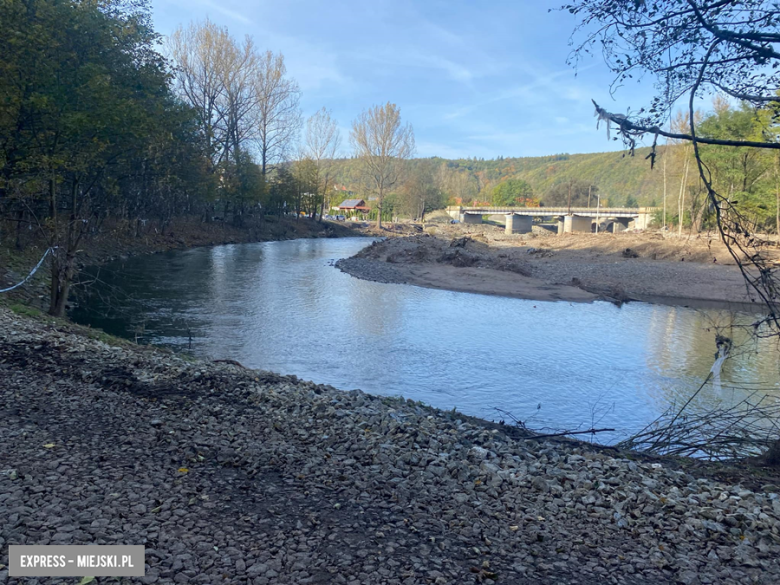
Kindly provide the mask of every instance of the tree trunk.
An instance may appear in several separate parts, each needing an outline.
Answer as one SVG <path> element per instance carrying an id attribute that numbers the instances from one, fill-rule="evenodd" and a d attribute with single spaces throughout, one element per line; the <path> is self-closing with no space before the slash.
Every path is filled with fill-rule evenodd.
<path id="1" fill-rule="evenodd" d="M 775 178 L 776 200 L 776 232 L 778 236 L 778 243 L 780 243 L 780 175 L 780 155 L 778 155 L 775 160 Z"/>
<path id="2" fill-rule="evenodd" d="M 378 230 L 382 228 L 381 217 L 383 206 L 383 191 L 381 186 L 379 190 L 377 211 L 378 211 L 377 218 L 377 222 L 376 226 Z"/>
<path id="3" fill-rule="evenodd" d="M 667 151 L 668 146 L 664 148 L 663 155 L 663 219 L 662 226 L 665 230 L 667 219 L 667 209 L 666 205 L 667 201 Z"/>
<path id="4" fill-rule="evenodd" d="M 54 219 L 53 244 L 59 248 L 52 251 L 50 301 L 49 314 L 63 318 L 73 277 L 76 273 L 75 256 L 79 241 L 86 228 L 76 221 L 77 214 L 78 198 L 80 191 L 80 184 L 78 179 L 73 180 L 71 188 L 71 211 L 67 231 L 60 242 L 56 221 L 56 191 L 53 178 L 50 183 L 51 206 Z"/>
<path id="5" fill-rule="evenodd" d="M 687 159 L 687 152 L 684 167 L 683 176 L 681 180 L 680 193 L 680 197 L 678 201 L 678 236 L 681 236 L 684 217 L 685 191 L 686 186 L 689 166 L 689 162 Z"/>
<path id="6" fill-rule="evenodd" d="M 780 465 L 780 438 L 773 443 L 764 455 L 764 459 L 765 463 L 769 465 L 776 466 Z"/>
<path id="7" fill-rule="evenodd" d="M 20 208 L 17 215 L 17 220 L 16 233 L 15 246 L 17 250 L 22 250 L 23 247 L 21 235 L 22 231 L 22 224 L 24 221 L 24 208 Z"/>
<path id="8" fill-rule="evenodd" d="M 64 317 L 72 275 L 72 269 L 68 265 L 72 263 L 72 259 L 66 257 L 64 265 L 61 265 L 55 254 L 52 261 L 51 292 L 49 314 L 56 317 Z"/>
<path id="9" fill-rule="evenodd" d="M 49 313 L 55 316 L 59 316 L 56 311 L 59 310 L 64 311 L 64 304 L 59 302 L 61 286 L 60 277 L 60 266 L 57 259 L 58 251 L 52 249 L 50 293 L 50 302 Z M 52 229 L 52 234 L 50 242 L 51 247 L 55 247 L 58 237 L 56 182 L 52 176 L 49 181 L 49 196 L 50 214 Z"/>

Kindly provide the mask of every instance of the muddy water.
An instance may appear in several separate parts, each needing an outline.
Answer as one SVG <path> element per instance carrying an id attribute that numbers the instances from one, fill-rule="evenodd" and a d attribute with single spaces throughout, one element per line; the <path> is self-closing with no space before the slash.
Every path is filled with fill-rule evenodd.
<path id="1" fill-rule="evenodd" d="M 619 308 L 607 303 L 580 304 L 530 301 L 369 282 L 350 277 L 332 266 L 335 260 L 353 255 L 371 240 L 350 238 L 306 240 L 221 246 L 129 259 L 96 270 L 100 281 L 72 312 L 74 320 L 147 343 L 166 345 L 205 357 L 234 359 L 248 367 L 267 369 L 349 389 L 358 388 L 374 394 L 398 395 L 489 419 L 511 419 L 502 410 L 536 428 L 615 427 L 617 432 L 600 438 L 614 440 L 646 424 L 672 405 L 682 403 L 700 386 L 714 362 L 716 328 L 741 340 L 745 338 L 728 325 L 749 320 L 750 316 L 637 303 Z M 724 363 L 720 386 L 707 384 L 692 406 L 697 409 L 741 399 L 753 392 L 780 397 L 780 352 L 766 344 L 740 343 L 735 355 Z"/>

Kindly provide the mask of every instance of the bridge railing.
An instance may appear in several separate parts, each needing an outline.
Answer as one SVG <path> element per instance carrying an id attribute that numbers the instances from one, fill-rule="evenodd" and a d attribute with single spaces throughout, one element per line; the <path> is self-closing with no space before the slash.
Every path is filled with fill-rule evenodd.
<path id="1" fill-rule="evenodd" d="M 570 213 L 587 213 L 589 214 L 598 212 L 603 214 L 616 213 L 643 214 L 649 214 L 657 212 L 661 208 L 651 207 L 632 208 L 624 207 L 556 207 L 460 207 L 462 213 L 481 213 L 486 215 L 519 212 L 538 212 L 539 216 L 554 215 L 566 215 Z"/>

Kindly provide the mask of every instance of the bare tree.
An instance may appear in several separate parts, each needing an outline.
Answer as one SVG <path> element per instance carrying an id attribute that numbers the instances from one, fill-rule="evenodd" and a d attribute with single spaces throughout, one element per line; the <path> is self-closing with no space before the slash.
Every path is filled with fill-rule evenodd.
<path id="1" fill-rule="evenodd" d="M 399 107 L 389 102 L 387 104 L 373 107 L 365 111 L 353 122 L 350 137 L 356 155 L 361 158 L 366 174 L 377 193 L 378 203 L 377 227 L 381 229 L 381 215 L 386 191 L 397 183 L 402 169 L 402 161 L 411 157 L 414 151 L 414 133 L 410 124 L 402 125 Z"/>
<path id="2" fill-rule="evenodd" d="M 257 98 L 256 127 L 257 132 L 256 137 L 259 152 L 261 171 L 264 176 L 274 163 L 284 160 L 288 155 L 301 128 L 300 91 L 296 81 L 286 77 L 286 68 L 283 55 L 268 51 L 259 57 L 257 73 L 255 77 L 255 90 Z"/>
<path id="3" fill-rule="evenodd" d="M 424 223 L 426 212 L 442 207 L 445 203 L 444 193 L 437 183 L 436 169 L 434 168 L 435 162 L 428 160 L 418 162 L 408 175 L 398 192 L 399 200 L 402 210 L 414 220 Z"/>
<path id="4" fill-rule="evenodd" d="M 340 132 L 337 123 L 331 116 L 331 112 L 323 107 L 308 119 L 306 125 L 305 150 L 309 158 L 316 164 L 318 181 L 317 182 L 321 202 L 320 215 L 320 222 L 324 214 L 325 207 L 329 206 L 329 185 L 333 160 L 337 155 L 341 142 Z"/>
<path id="5" fill-rule="evenodd" d="M 228 77 L 223 70 L 225 64 L 228 60 L 227 53 L 231 52 L 233 42 L 226 28 L 218 26 L 207 19 L 203 24 L 192 23 L 186 28 L 180 26 L 168 39 L 166 48 L 175 68 L 175 88 L 181 97 L 194 108 L 208 148 L 208 154 L 215 167 L 225 154 L 222 145 L 227 141 L 224 135 L 224 116 L 225 110 L 221 105 L 226 90 L 225 83 Z"/>
<path id="6" fill-rule="evenodd" d="M 247 150 L 247 145 L 256 130 L 253 121 L 253 116 L 258 104 L 254 81 L 257 75 L 258 57 L 251 38 L 246 37 L 242 45 L 232 42 L 227 45 L 224 52 L 224 60 L 219 69 L 223 82 L 224 92 L 219 104 L 223 129 L 225 158 L 234 162 L 238 161 L 242 150 Z"/>
<path id="7" fill-rule="evenodd" d="M 247 150 L 247 144 L 255 129 L 253 117 L 258 102 L 254 83 L 258 67 L 258 57 L 251 38 L 246 37 L 241 45 L 231 37 L 227 29 L 216 25 L 207 19 L 204 23 L 191 23 L 187 28 L 179 27 L 168 39 L 167 50 L 175 66 L 175 87 L 184 100 L 194 108 L 206 139 L 210 157 L 215 168 L 225 161 L 237 162 L 241 150 Z"/>

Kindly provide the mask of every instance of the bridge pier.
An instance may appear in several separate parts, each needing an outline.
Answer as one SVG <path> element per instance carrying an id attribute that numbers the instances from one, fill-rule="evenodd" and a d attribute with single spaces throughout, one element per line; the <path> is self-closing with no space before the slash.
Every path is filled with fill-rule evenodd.
<path id="1" fill-rule="evenodd" d="M 512 214 L 506 214 L 506 223 L 505 232 L 506 234 L 521 233 L 528 233 L 532 231 L 533 217 L 529 216 L 523 216 Z"/>
<path id="2" fill-rule="evenodd" d="M 654 218 L 653 213 L 654 215 L 655 210 L 651 208 L 646 208 L 641 210 L 641 211 L 633 221 L 633 227 L 636 229 L 642 229 L 640 230 L 648 229 L 652 223 Z"/>
<path id="3" fill-rule="evenodd" d="M 592 228 L 592 219 L 589 217 L 585 217 L 574 215 L 563 216 L 562 222 L 559 218 L 558 227 L 558 233 L 590 233 Z"/>
<path id="4" fill-rule="evenodd" d="M 612 224 L 612 233 L 618 233 L 624 231 L 628 228 L 630 220 L 627 218 L 611 218 Z"/>

